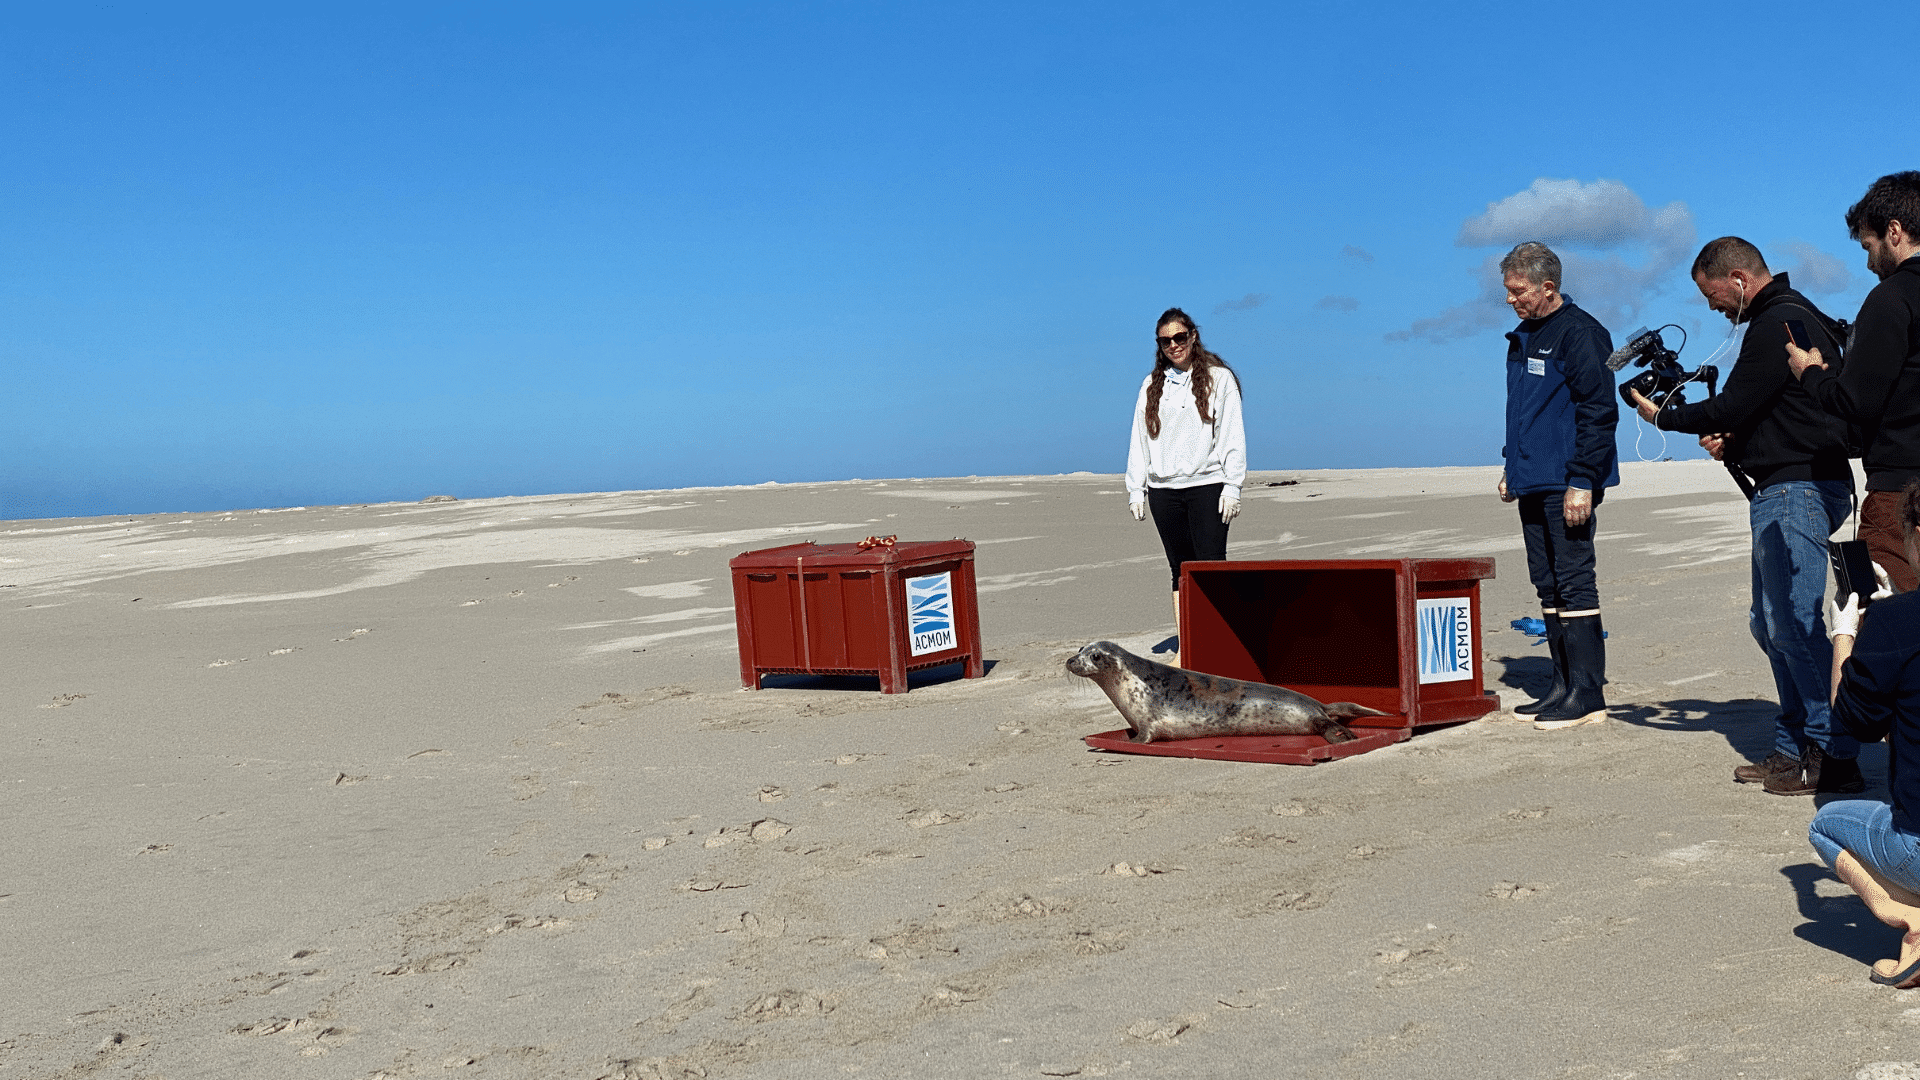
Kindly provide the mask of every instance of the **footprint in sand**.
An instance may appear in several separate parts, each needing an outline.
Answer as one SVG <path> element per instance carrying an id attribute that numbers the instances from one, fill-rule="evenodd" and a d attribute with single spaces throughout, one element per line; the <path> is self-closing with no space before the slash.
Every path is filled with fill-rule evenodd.
<path id="1" fill-rule="evenodd" d="M 756 995 L 742 1009 L 739 1015 L 741 1019 L 756 1023 L 797 1017 L 824 1016 L 834 1011 L 836 1004 L 831 998 L 824 998 L 810 991 L 782 990 L 774 993 Z"/>
<path id="2" fill-rule="evenodd" d="M 765 785 L 758 790 L 757 797 L 762 803 L 769 803 L 784 800 L 787 796 L 786 789 L 772 785 Z"/>
<path id="3" fill-rule="evenodd" d="M 57 695 L 49 702 L 38 707 L 45 709 L 55 709 L 67 707 L 84 698 L 88 695 L 78 693 Z"/>
<path id="4" fill-rule="evenodd" d="M 1275 894 L 1262 905 L 1262 910 L 1273 912 L 1302 912 L 1315 910 L 1324 906 L 1328 901 L 1327 894 L 1318 892 L 1300 892 L 1284 891 Z"/>
<path id="5" fill-rule="evenodd" d="M 838 765 L 850 765 L 873 759 L 879 755 L 868 753 L 851 753 L 839 755 L 828 763 Z"/>
<path id="6" fill-rule="evenodd" d="M 779 839 L 791 832 L 793 827 L 789 824 L 769 817 L 740 825 L 726 826 L 716 830 L 703 841 L 703 847 L 711 849 L 742 841 L 765 842 Z"/>
<path id="7" fill-rule="evenodd" d="M 923 1006 L 930 1009 L 941 1009 L 958 1007 L 981 1000 L 985 993 L 985 987 L 958 985 L 942 985 L 936 989 L 923 1000 Z"/>
<path id="8" fill-rule="evenodd" d="M 1119 934 L 1107 931 L 1083 930 L 1075 932 L 1066 940 L 1076 954 L 1086 956 L 1105 955 L 1122 951 L 1127 947 Z"/>
<path id="9" fill-rule="evenodd" d="M 1134 864 L 1118 862 L 1099 872 L 1099 876 L 1108 876 L 1132 878 L 1143 878 L 1187 870 L 1183 865 L 1170 865 L 1157 861 L 1152 863 Z"/>
<path id="10" fill-rule="evenodd" d="M 528 801 L 545 792 L 545 785 L 537 773 L 512 778 L 509 782 L 515 801 Z"/>
<path id="11" fill-rule="evenodd" d="M 1193 1029 L 1194 1019 L 1187 1017 L 1176 1017 L 1164 1020 L 1142 1019 L 1125 1028 L 1125 1036 L 1130 1039 L 1145 1042 L 1161 1044 L 1177 1044 L 1180 1037 Z"/>
<path id="12" fill-rule="evenodd" d="M 1524 884 L 1501 880 L 1488 890 L 1486 896 L 1503 900 L 1525 900 L 1533 897 L 1550 887 L 1543 884 Z"/>

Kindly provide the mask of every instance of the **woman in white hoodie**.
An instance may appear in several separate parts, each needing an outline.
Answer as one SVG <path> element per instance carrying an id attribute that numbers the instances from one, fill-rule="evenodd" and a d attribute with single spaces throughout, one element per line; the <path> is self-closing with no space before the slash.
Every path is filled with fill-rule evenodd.
<path id="1" fill-rule="evenodd" d="M 1247 465 L 1238 378 L 1222 359 L 1202 346 L 1197 325 L 1181 308 L 1170 308 L 1157 319 L 1155 366 L 1143 382 L 1134 411 L 1126 479 L 1130 510 L 1138 522 L 1151 510 L 1172 570 L 1172 604 L 1178 633 L 1180 570 L 1184 561 L 1225 559 L 1229 523 L 1238 515 Z"/>

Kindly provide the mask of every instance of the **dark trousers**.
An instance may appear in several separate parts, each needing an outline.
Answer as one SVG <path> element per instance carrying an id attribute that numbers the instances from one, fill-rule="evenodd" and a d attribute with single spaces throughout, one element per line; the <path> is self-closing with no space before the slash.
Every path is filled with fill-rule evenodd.
<path id="1" fill-rule="evenodd" d="M 1887 571 L 1895 593 L 1914 591 L 1919 583 L 1905 555 L 1904 533 L 1899 514 L 1902 493 L 1889 491 L 1870 491 L 1861 504 L 1859 538 L 1867 543 L 1870 557 Z"/>
<path id="2" fill-rule="evenodd" d="M 1563 517 L 1563 491 L 1522 495 L 1518 501 L 1528 561 L 1529 574 L 1543 608 L 1564 612 L 1595 611 L 1599 606 L 1595 566 L 1594 536 L 1596 531 L 1598 492 L 1595 513 L 1585 525 L 1568 528 Z"/>
<path id="3" fill-rule="evenodd" d="M 1229 526 L 1221 521 L 1219 501 L 1224 485 L 1216 483 L 1192 488 L 1147 488 L 1148 504 L 1172 571 L 1172 587 L 1176 592 L 1180 586 L 1180 572 L 1183 562 L 1191 560 L 1225 560 Z"/>

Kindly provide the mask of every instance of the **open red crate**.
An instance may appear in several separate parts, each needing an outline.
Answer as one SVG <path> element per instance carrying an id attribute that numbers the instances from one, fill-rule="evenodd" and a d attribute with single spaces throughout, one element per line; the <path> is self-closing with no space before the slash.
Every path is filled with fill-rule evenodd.
<path id="1" fill-rule="evenodd" d="M 1330 745 L 1317 736 L 1253 736 L 1129 743 L 1123 730 L 1086 738 L 1099 749 L 1148 754 L 1304 763 L 1349 756 L 1406 739 L 1413 728 L 1469 720 L 1499 709 L 1498 698 L 1484 687 L 1480 582 L 1496 576 L 1492 558 L 1411 559 L 1196 561 L 1182 565 L 1180 639 L 1184 667 L 1231 678 L 1284 686 L 1325 702 L 1349 701 L 1390 714 L 1348 722 L 1361 739 Z"/>

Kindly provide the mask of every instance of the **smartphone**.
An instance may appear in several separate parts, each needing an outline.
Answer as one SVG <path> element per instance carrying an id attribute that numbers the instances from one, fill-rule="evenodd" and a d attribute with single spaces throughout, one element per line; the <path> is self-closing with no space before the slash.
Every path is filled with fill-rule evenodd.
<path id="1" fill-rule="evenodd" d="M 1788 319 L 1783 321 L 1793 344 L 1804 350 L 1809 350 L 1813 347 L 1804 321 L 1795 319 Z"/>
<path id="2" fill-rule="evenodd" d="M 1840 542 L 1828 541 L 1830 559 L 1836 582 L 1836 602 L 1844 606 L 1849 593 L 1858 594 L 1860 608 L 1865 608 L 1871 601 L 1871 594 L 1876 590 L 1876 580 L 1873 570 L 1873 564 L 1865 541 L 1853 540 Z"/>

